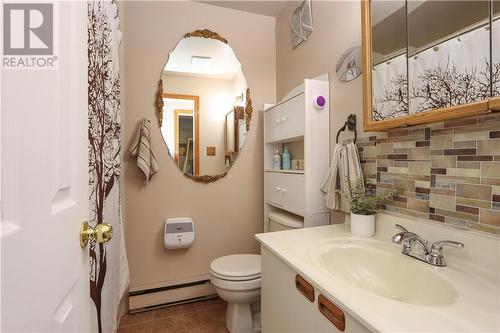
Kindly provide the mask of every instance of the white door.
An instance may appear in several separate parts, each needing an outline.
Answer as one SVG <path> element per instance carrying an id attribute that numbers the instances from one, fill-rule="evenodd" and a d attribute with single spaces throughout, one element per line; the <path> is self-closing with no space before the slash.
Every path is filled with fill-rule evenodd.
<path id="1" fill-rule="evenodd" d="M 59 68 L 55 70 L 2 70 L 1 154 L 2 158 L 1 183 L 2 214 L 1 229 L 1 332 L 90 332 L 90 310 L 88 248 L 81 249 L 79 242 L 79 224 L 88 217 L 87 83 L 87 29 L 86 2 L 60 1 L 54 14 L 59 22 L 55 28 L 59 33 Z"/>

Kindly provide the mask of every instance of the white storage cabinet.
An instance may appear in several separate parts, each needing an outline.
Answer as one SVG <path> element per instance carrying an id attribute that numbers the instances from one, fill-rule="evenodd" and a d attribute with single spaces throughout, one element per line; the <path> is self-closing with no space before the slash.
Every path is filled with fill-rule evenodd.
<path id="1" fill-rule="evenodd" d="M 265 231 L 269 230 L 267 214 L 274 211 L 284 211 L 292 213 L 302 220 L 305 227 L 329 224 L 329 212 L 325 205 L 324 195 L 320 190 L 321 183 L 327 173 L 329 166 L 329 83 L 326 78 L 317 80 L 306 80 L 281 102 L 266 109 L 264 115 L 264 149 Z M 276 150 L 282 151 L 284 146 L 288 147 L 293 159 L 297 157 L 304 159 L 305 170 L 274 170 L 272 160 Z M 324 96 L 327 104 L 322 108 L 315 107 L 314 101 L 317 96 Z"/>

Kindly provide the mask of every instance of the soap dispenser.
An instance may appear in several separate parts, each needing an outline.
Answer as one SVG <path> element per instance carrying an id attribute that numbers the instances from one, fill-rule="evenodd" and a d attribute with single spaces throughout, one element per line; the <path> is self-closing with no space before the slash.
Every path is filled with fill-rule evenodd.
<path id="1" fill-rule="evenodd" d="M 273 169 L 277 170 L 281 169 L 281 156 L 278 149 L 276 149 L 275 154 L 273 157 Z"/>
<path id="2" fill-rule="evenodd" d="M 284 147 L 284 150 L 282 154 L 282 169 L 285 170 L 289 170 L 291 169 L 290 156 L 289 152 L 287 147 Z"/>

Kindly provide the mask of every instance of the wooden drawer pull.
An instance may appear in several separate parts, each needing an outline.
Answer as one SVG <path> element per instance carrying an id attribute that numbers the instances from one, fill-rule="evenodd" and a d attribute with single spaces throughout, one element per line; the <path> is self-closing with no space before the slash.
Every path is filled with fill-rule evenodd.
<path id="1" fill-rule="evenodd" d="M 321 313 L 341 331 L 345 331 L 345 316 L 342 310 L 333 303 L 320 294 L 318 300 L 318 308 Z"/>
<path id="2" fill-rule="evenodd" d="M 315 297 L 314 290 L 313 286 L 310 284 L 303 278 L 299 275 L 296 275 L 295 279 L 295 283 L 296 287 L 309 301 L 314 302 Z"/>

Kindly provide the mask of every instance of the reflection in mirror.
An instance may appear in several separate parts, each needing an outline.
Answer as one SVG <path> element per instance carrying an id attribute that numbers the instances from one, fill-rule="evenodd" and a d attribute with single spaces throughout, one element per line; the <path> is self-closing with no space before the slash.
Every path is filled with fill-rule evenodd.
<path id="1" fill-rule="evenodd" d="M 247 127 L 247 120 L 244 114 L 245 110 L 242 106 L 237 106 L 226 115 L 226 154 L 230 157 L 232 157 L 231 154 L 237 154 L 242 147 L 246 139 Z"/>
<path id="2" fill-rule="evenodd" d="M 493 64 L 491 69 L 492 71 L 491 75 L 492 79 L 492 96 L 500 97 L 500 0 L 493 0 L 492 9 L 492 64 Z"/>
<path id="3" fill-rule="evenodd" d="M 362 65 L 362 56 L 361 52 L 362 50 L 360 46 L 356 46 L 349 49 L 340 57 L 336 65 L 336 69 L 337 75 L 341 81 L 347 82 L 356 79 L 360 75 L 361 75 L 363 70 Z"/>
<path id="4" fill-rule="evenodd" d="M 406 40 L 406 4 L 405 0 L 395 0 L 391 1 L 373 0 L 371 4 L 372 42 L 372 114 L 373 120 L 380 120 L 394 118 L 408 115 L 407 81 Z"/>
<path id="5" fill-rule="evenodd" d="M 235 152 L 235 114 L 234 110 L 229 112 L 226 116 L 226 118 L 225 123 L 226 127 L 225 131 L 226 135 L 225 143 L 226 147 L 226 152 Z"/>
<path id="6" fill-rule="evenodd" d="M 488 99 L 490 95 L 490 51 L 489 10 L 490 4 L 488 0 L 479 0 L 467 1 L 457 0 L 455 1 L 408 1 L 408 57 L 410 114 L 414 114 L 419 112 L 475 102 Z"/>
<path id="7" fill-rule="evenodd" d="M 183 173 L 193 179 L 206 182 L 215 180 L 225 175 L 234 163 L 245 140 L 252 112 L 245 112 L 250 101 L 245 78 L 242 72 L 241 65 L 226 40 L 212 32 L 209 38 L 198 34 L 188 34 L 181 40 L 170 54 L 161 76 L 163 84 L 163 101 L 161 131 L 170 156 Z"/>

